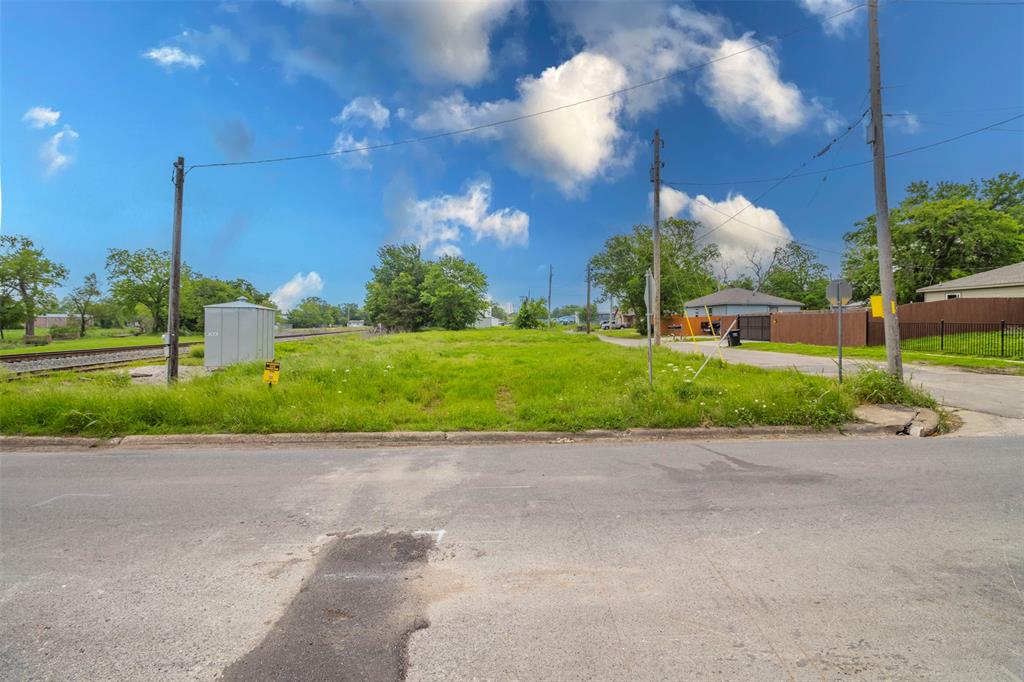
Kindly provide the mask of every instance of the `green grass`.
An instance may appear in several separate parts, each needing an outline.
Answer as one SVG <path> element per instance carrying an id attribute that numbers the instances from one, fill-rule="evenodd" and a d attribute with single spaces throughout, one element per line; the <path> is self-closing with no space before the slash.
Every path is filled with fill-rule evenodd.
<path id="1" fill-rule="evenodd" d="M 656 348 L 654 390 L 647 386 L 646 349 L 617 347 L 590 336 L 552 331 L 489 329 L 458 332 L 431 332 L 368 338 L 346 335 L 277 346 L 282 368 L 281 384 L 269 390 L 261 381 L 262 363 L 241 364 L 173 387 L 131 385 L 124 372 L 64 373 L 0 382 L 0 432 L 7 434 L 74 434 L 107 436 L 136 433 L 375 431 L 402 430 L 578 430 L 602 428 L 776 425 L 837 426 L 851 421 L 856 398 L 832 379 L 711 361 L 697 382 L 690 378 L 704 358 Z"/>
<path id="2" fill-rule="evenodd" d="M 112 347 L 127 347 L 163 343 L 161 334 L 147 334 L 135 336 L 114 337 L 114 334 L 127 334 L 129 330 L 88 329 L 86 337 L 73 340 L 52 340 L 49 344 L 42 346 L 33 346 L 23 345 L 20 341 L 24 334 L 23 330 L 4 330 L 5 341 L 0 342 L 0 357 L 26 353 L 90 349 Z M 181 337 L 181 342 L 203 341 L 203 335 L 186 335 Z M 39 329 L 36 333 L 43 334 L 45 330 Z"/>
<path id="3" fill-rule="evenodd" d="M 594 330 L 600 335 L 617 338 L 636 339 L 647 339 L 646 335 L 641 334 L 633 327 L 628 329 L 614 330 Z M 679 336 L 673 337 L 670 335 L 664 335 L 663 338 L 674 338 L 678 340 L 689 342 L 695 338 L 698 340 L 714 340 L 715 337 L 707 336 L 699 336 L 695 337 L 685 336 Z"/>
<path id="4" fill-rule="evenodd" d="M 1024 359 L 1024 337 L 1017 333 L 1010 333 L 1001 338 L 1000 331 L 975 331 L 960 333 L 946 333 L 944 337 L 932 336 L 901 340 L 901 347 L 907 351 L 917 351 L 947 355 L 959 355 L 971 357 L 1005 357 L 1019 360 Z"/>
<path id="5" fill-rule="evenodd" d="M 1024 362 L 991 358 L 933 353 L 920 351 L 904 350 L 903 355 L 904 361 L 982 370 L 1001 370 L 1006 372 L 1024 375 Z M 742 344 L 743 350 L 768 351 L 826 357 L 837 357 L 837 347 L 794 343 L 751 342 Z M 863 359 L 886 361 L 885 346 L 855 347 L 843 347 L 844 358 Z"/>

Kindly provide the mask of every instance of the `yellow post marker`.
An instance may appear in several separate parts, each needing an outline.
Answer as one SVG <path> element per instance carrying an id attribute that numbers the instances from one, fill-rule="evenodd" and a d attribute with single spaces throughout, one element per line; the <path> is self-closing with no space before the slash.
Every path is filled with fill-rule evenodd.
<path id="1" fill-rule="evenodd" d="M 270 389 L 279 382 L 281 364 L 275 360 L 273 361 L 266 361 L 263 373 L 263 382 L 267 384 Z"/>
<path id="2" fill-rule="evenodd" d="M 872 317 L 877 318 L 884 318 L 884 307 L 882 297 L 881 295 L 874 295 L 870 297 Z M 890 300 L 892 314 L 896 314 L 897 308 L 895 300 Z"/>
<path id="3" fill-rule="evenodd" d="M 717 337 L 714 331 L 713 322 L 710 312 L 707 306 L 705 304 L 704 308 L 708 319 L 709 329 L 714 337 L 715 336 L 719 343 L 716 343 L 716 349 L 721 360 L 724 362 L 724 357 L 721 350 L 720 343 L 721 339 Z"/>

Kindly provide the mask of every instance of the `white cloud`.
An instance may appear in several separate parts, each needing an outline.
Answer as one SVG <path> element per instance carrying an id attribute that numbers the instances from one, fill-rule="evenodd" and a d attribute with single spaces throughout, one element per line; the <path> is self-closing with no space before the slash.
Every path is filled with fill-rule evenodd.
<path id="1" fill-rule="evenodd" d="M 615 171 L 630 160 L 629 150 L 622 145 L 625 135 L 619 123 L 623 102 L 621 98 L 610 97 L 499 127 L 487 128 L 475 133 L 476 137 L 506 140 L 514 163 L 527 172 L 537 172 L 556 184 L 566 194 L 574 194 L 584 185 L 595 178 Z M 605 56 L 582 51 L 560 66 L 548 68 L 537 77 L 524 77 L 517 82 L 518 99 L 472 104 L 460 93 L 434 102 L 425 113 L 414 120 L 414 126 L 426 130 L 443 130 L 466 127 L 551 109 L 624 87 L 627 83 L 626 72 L 619 63 Z"/>
<path id="2" fill-rule="evenodd" d="M 320 293 L 323 288 L 323 280 L 317 272 L 313 271 L 305 274 L 298 272 L 289 280 L 277 288 L 271 295 L 271 299 L 282 312 L 286 312 L 296 305 L 303 299 Z"/>
<path id="3" fill-rule="evenodd" d="M 764 254 L 793 240 L 792 234 L 774 210 L 755 206 L 748 206 L 749 202 L 743 195 L 730 193 L 723 201 L 715 201 L 703 195 L 692 196 L 671 187 L 663 186 L 661 194 L 662 216 L 667 217 L 683 217 L 700 222 L 704 229 L 698 235 L 708 234 L 707 242 L 715 242 L 719 246 L 722 261 L 742 266 L 746 261 L 746 254 L 755 249 Z"/>
<path id="4" fill-rule="evenodd" d="M 164 47 L 153 48 L 143 54 L 144 57 L 152 60 L 165 67 L 170 68 L 176 66 L 182 66 L 197 69 L 204 64 L 204 60 L 199 56 L 195 54 L 186 53 L 180 48 L 172 46 L 162 46 Z"/>
<path id="5" fill-rule="evenodd" d="M 22 120 L 26 122 L 30 128 L 37 129 L 54 126 L 59 120 L 61 113 L 50 108 L 46 107 L 32 107 L 23 115 Z"/>
<path id="6" fill-rule="evenodd" d="M 46 175 L 51 176 L 67 166 L 74 160 L 72 155 L 63 149 L 62 145 L 73 143 L 80 135 L 66 124 L 63 129 L 52 136 L 41 146 L 40 156 L 45 166 Z"/>
<path id="7" fill-rule="evenodd" d="M 406 48 L 410 67 L 422 80 L 448 82 L 468 85 L 477 84 L 488 75 L 491 67 L 490 34 L 521 4 L 521 0 L 450 0 L 443 2 L 410 1 L 402 2 L 374 2 L 367 5 L 385 28 L 397 34 Z"/>
<path id="8" fill-rule="evenodd" d="M 915 134 L 921 131 L 921 125 L 917 115 L 905 110 L 902 112 L 893 112 L 886 114 L 889 126 L 895 130 L 907 134 Z"/>
<path id="9" fill-rule="evenodd" d="M 349 15 L 354 9 L 354 3 L 350 0 L 280 0 L 281 4 L 287 6 L 301 8 L 313 14 L 322 15 Z"/>
<path id="10" fill-rule="evenodd" d="M 363 148 L 369 146 L 370 142 L 367 138 L 357 139 L 347 132 L 343 131 L 336 136 L 332 151 L 337 152 L 345 150 L 358 150 L 340 154 L 334 157 L 334 158 L 343 164 L 353 168 L 361 168 L 368 169 L 372 167 L 369 151 Z"/>
<path id="11" fill-rule="evenodd" d="M 713 56 L 735 55 L 710 64 L 707 68 L 702 81 L 705 99 L 727 121 L 765 135 L 774 141 L 794 132 L 815 120 L 822 121 L 826 130 L 831 131 L 838 124 L 833 114 L 815 100 L 808 101 L 797 86 L 780 79 L 778 56 L 769 48 L 748 49 L 758 42 L 750 32 L 737 39 L 724 39 Z"/>
<path id="12" fill-rule="evenodd" d="M 860 11 L 852 9 L 859 4 L 857 0 L 800 0 L 800 3 L 806 11 L 821 18 L 823 29 L 827 34 L 839 36 L 843 35 L 848 27 L 856 21 L 860 13 Z M 845 13 L 828 20 L 828 18 L 845 11 Z"/>
<path id="13" fill-rule="evenodd" d="M 368 122 L 380 131 L 389 125 L 390 111 L 376 98 L 365 96 L 361 96 L 350 101 L 338 115 L 331 120 L 335 123 L 342 123 L 352 120 L 357 121 L 362 120 Z"/>
<path id="14" fill-rule="evenodd" d="M 496 240 L 502 247 L 515 246 L 527 246 L 529 238 L 529 216 L 524 212 L 516 209 L 504 208 L 491 211 L 491 184 L 489 180 L 480 180 L 470 184 L 465 193 L 460 195 L 444 195 L 422 200 L 408 199 L 403 202 L 398 219 L 401 224 L 397 225 L 400 239 L 412 240 L 425 250 L 432 247 L 434 255 L 460 255 L 461 251 L 457 244 L 462 238 L 465 231 L 472 235 L 474 244 L 485 238 Z"/>
<path id="15" fill-rule="evenodd" d="M 230 29 L 217 25 L 211 25 L 207 31 L 187 29 L 177 36 L 175 41 L 184 46 L 188 52 L 196 54 L 211 54 L 223 50 L 235 61 L 240 63 L 249 61 L 250 55 L 250 50 L 248 45 L 236 36 Z"/>

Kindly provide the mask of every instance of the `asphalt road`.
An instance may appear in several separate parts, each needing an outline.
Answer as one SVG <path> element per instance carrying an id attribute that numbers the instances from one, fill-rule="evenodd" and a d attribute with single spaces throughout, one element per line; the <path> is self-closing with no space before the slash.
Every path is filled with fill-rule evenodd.
<path id="1" fill-rule="evenodd" d="M 331 679 L 408 680 L 901 679 L 1014 680 L 1024 675 L 1024 439 L 833 439 L 818 440 L 337 450 L 175 450 L 2 454 L 0 460 L 0 678 L 37 680 Z"/>

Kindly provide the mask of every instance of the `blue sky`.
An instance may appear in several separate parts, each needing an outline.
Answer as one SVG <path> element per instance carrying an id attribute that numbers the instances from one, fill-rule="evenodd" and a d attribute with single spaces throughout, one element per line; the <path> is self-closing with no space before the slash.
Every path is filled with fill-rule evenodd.
<path id="1" fill-rule="evenodd" d="M 188 165 L 306 154 L 405 140 L 532 113 L 672 75 L 653 85 L 508 125 L 376 151 L 284 163 L 193 169 L 186 180 L 183 256 L 204 275 L 246 278 L 288 303 L 307 293 L 335 302 L 361 301 L 377 247 L 395 241 L 417 241 L 427 254 L 460 253 L 483 267 L 497 302 L 546 293 L 548 264 L 555 266 L 555 304 L 583 301 L 585 262 L 609 236 L 650 220 L 650 137 L 657 126 L 664 137 L 665 180 L 714 184 L 677 185 L 662 192 L 666 211 L 715 227 L 771 185 L 737 181 L 786 175 L 867 109 L 866 17 L 863 9 L 824 19 L 854 5 L 850 0 L 700 3 L 527 3 L 510 0 L 453 3 L 287 0 L 280 2 L 5 2 L 2 6 L 2 231 L 29 235 L 71 271 L 70 285 L 103 268 L 107 248 L 168 248 L 172 205 L 171 162 L 182 154 Z M 1024 6 L 905 1 L 881 7 L 881 35 L 889 152 L 915 147 L 1024 113 Z M 843 232 L 874 210 L 870 166 L 792 178 L 715 232 L 731 276 L 742 272 L 746 251 L 769 249 L 791 237 L 810 243 L 832 269 L 838 266 Z M 889 162 L 889 190 L 894 205 L 910 180 L 966 180 L 1024 168 L 1024 122 L 1017 122 Z M 871 152 L 859 128 L 806 170 L 867 160 Z"/>

